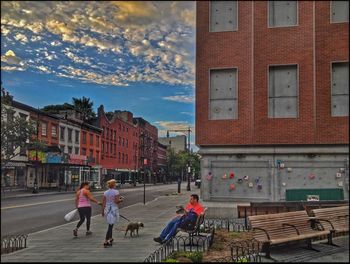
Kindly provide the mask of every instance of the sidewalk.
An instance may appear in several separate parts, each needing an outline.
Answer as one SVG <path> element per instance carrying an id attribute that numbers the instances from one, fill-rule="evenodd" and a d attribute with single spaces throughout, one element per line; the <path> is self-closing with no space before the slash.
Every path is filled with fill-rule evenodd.
<path id="1" fill-rule="evenodd" d="M 107 225 L 104 218 L 100 215 L 92 217 L 91 226 L 92 236 L 85 237 L 85 222 L 78 232 L 78 238 L 74 238 L 72 231 L 75 228 L 77 221 L 60 226 L 30 234 L 27 241 L 28 248 L 8 254 L 1 255 L 1 262 L 143 262 L 146 257 L 160 247 L 161 245 L 153 241 L 153 237 L 158 236 L 161 231 L 165 226 L 175 215 L 176 205 L 185 205 L 189 200 L 190 194 L 195 193 L 199 194 L 199 188 L 194 188 L 189 192 L 183 190 L 180 195 L 161 196 L 145 205 L 139 203 L 128 207 L 120 208 L 120 214 L 133 221 L 142 221 L 146 227 L 139 229 L 139 237 L 130 237 L 128 232 L 127 237 L 124 237 L 127 221 L 121 218 L 119 223 L 115 227 L 113 231 L 114 245 L 110 248 L 103 248 L 103 242 L 107 229 Z"/>

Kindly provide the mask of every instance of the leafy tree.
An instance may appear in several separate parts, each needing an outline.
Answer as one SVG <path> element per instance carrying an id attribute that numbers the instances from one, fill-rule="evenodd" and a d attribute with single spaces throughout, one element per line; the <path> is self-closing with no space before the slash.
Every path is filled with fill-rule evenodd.
<path id="1" fill-rule="evenodd" d="M 95 117 L 97 116 L 93 110 L 93 102 L 89 100 L 91 99 L 83 96 L 81 99 L 72 97 L 74 108 L 76 110 L 82 113 L 83 120 L 85 121 Z"/>
<path id="2" fill-rule="evenodd" d="M 62 104 L 52 105 L 48 105 L 42 108 L 41 110 L 48 113 L 55 114 L 60 112 L 58 111 L 65 110 L 73 110 L 74 108 L 74 106 L 70 104 L 66 103 Z"/>
<path id="3" fill-rule="evenodd" d="M 36 129 L 35 122 L 29 120 L 29 121 L 19 115 L 15 115 L 15 111 L 11 105 L 12 103 L 12 98 L 7 91 L 6 95 L 4 89 L 2 86 L 1 107 L 1 163 L 5 164 L 12 159 L 21 153 L 27 151 L 29 142 L 32 137 L 36 133 Z"/>

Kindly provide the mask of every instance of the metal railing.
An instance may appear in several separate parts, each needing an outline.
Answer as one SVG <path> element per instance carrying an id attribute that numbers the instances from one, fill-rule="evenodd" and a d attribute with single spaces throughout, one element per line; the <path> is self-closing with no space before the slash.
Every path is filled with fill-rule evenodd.
<path id="1" fill-rule="evenodd" d="M 213 227 L 208 234 L 204 235 L 190 237 L 188 236 L 176 236 L 172 238 L 165 243 L 158 249 L 148 256 L 143 262 L 160 262 L 164 260 L 169 257 L 172 253 L 181 251 L 196 252 L 203 252 L 209 249 L 213 242 L 214 232 Z"/>
<path id="2" fill-rule="evenodd" d="M 205 229 L 209 227 L 209 226 L 213 226 L 214 229 L 220 228 L 223 229 L 227 229 L 227 231 L 241 232 L 249 230 L 246 224 L 245 223 L 245 219 L 239 218 L 208 218 L 204 220 L 204 227 Z"/>
<path id="3" fill-rule="evenodd" d="M 15 235 L 5 236 L 5 237 L 1 239 L 1 254 L 5 254 L 13 252 L 27 247 L 27 241 L 28 235 L 24 234 L 18 234 L 20 235 Z"/>

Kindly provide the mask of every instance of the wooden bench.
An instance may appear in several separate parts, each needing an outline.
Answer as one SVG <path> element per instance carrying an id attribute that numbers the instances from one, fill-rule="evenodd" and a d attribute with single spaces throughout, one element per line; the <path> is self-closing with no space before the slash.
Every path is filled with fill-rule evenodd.
<path id="1" fill-rule="evenodd" d="M 311 210 L 311 214 L 312 218 L 315 222 L 317 227 L 322 230 L 327 230 L 331 232 L 328 242 L 329 244 L 338 246 L 332 242 L 332 237 L 336 234 L 349 232 L 349 206 L 340 206 L 338 207 L 325 208 L 315 209 Z"/>
<path id="2" fill-rule="evenodd" d="M 266 257 L 271 258 L 270 253 L 270 246 L 300 240 L 306 240 L 308 249 L 313 249 L 311 242 L 313 238 L 331 234 L 329 230 L 315 230 L 311 228 L 310 218 L 305 210 L 302 211 L 298 211 L 282 213 L 262 215 L 250 216 L 248 218 L 251 230 L 253 231 L 253 237 L 258 241 L 263 243 L 263 250 L 266 254 Z"/>

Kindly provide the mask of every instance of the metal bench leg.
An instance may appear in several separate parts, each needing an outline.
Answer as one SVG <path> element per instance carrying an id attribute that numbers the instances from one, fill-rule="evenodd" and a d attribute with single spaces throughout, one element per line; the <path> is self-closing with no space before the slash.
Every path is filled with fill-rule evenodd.
<path id="1" fill-rule="evenodd" d="M 326 243 L 329 245 L 337 247 L 341 247 L 338 245 L 333 243 L 333 236 L 334 232 L 329 232 L 331 233 L 327 235 L 328 242 Z"/>
<path id="2" fill-rule="evenodd" d="M 318 252 L 320 252 L 320 250 L 318 250 L 312 247 L 312 243 L 311 239 L 307 239 L 307 245 L 306 249 L 312 250 Z"/>

